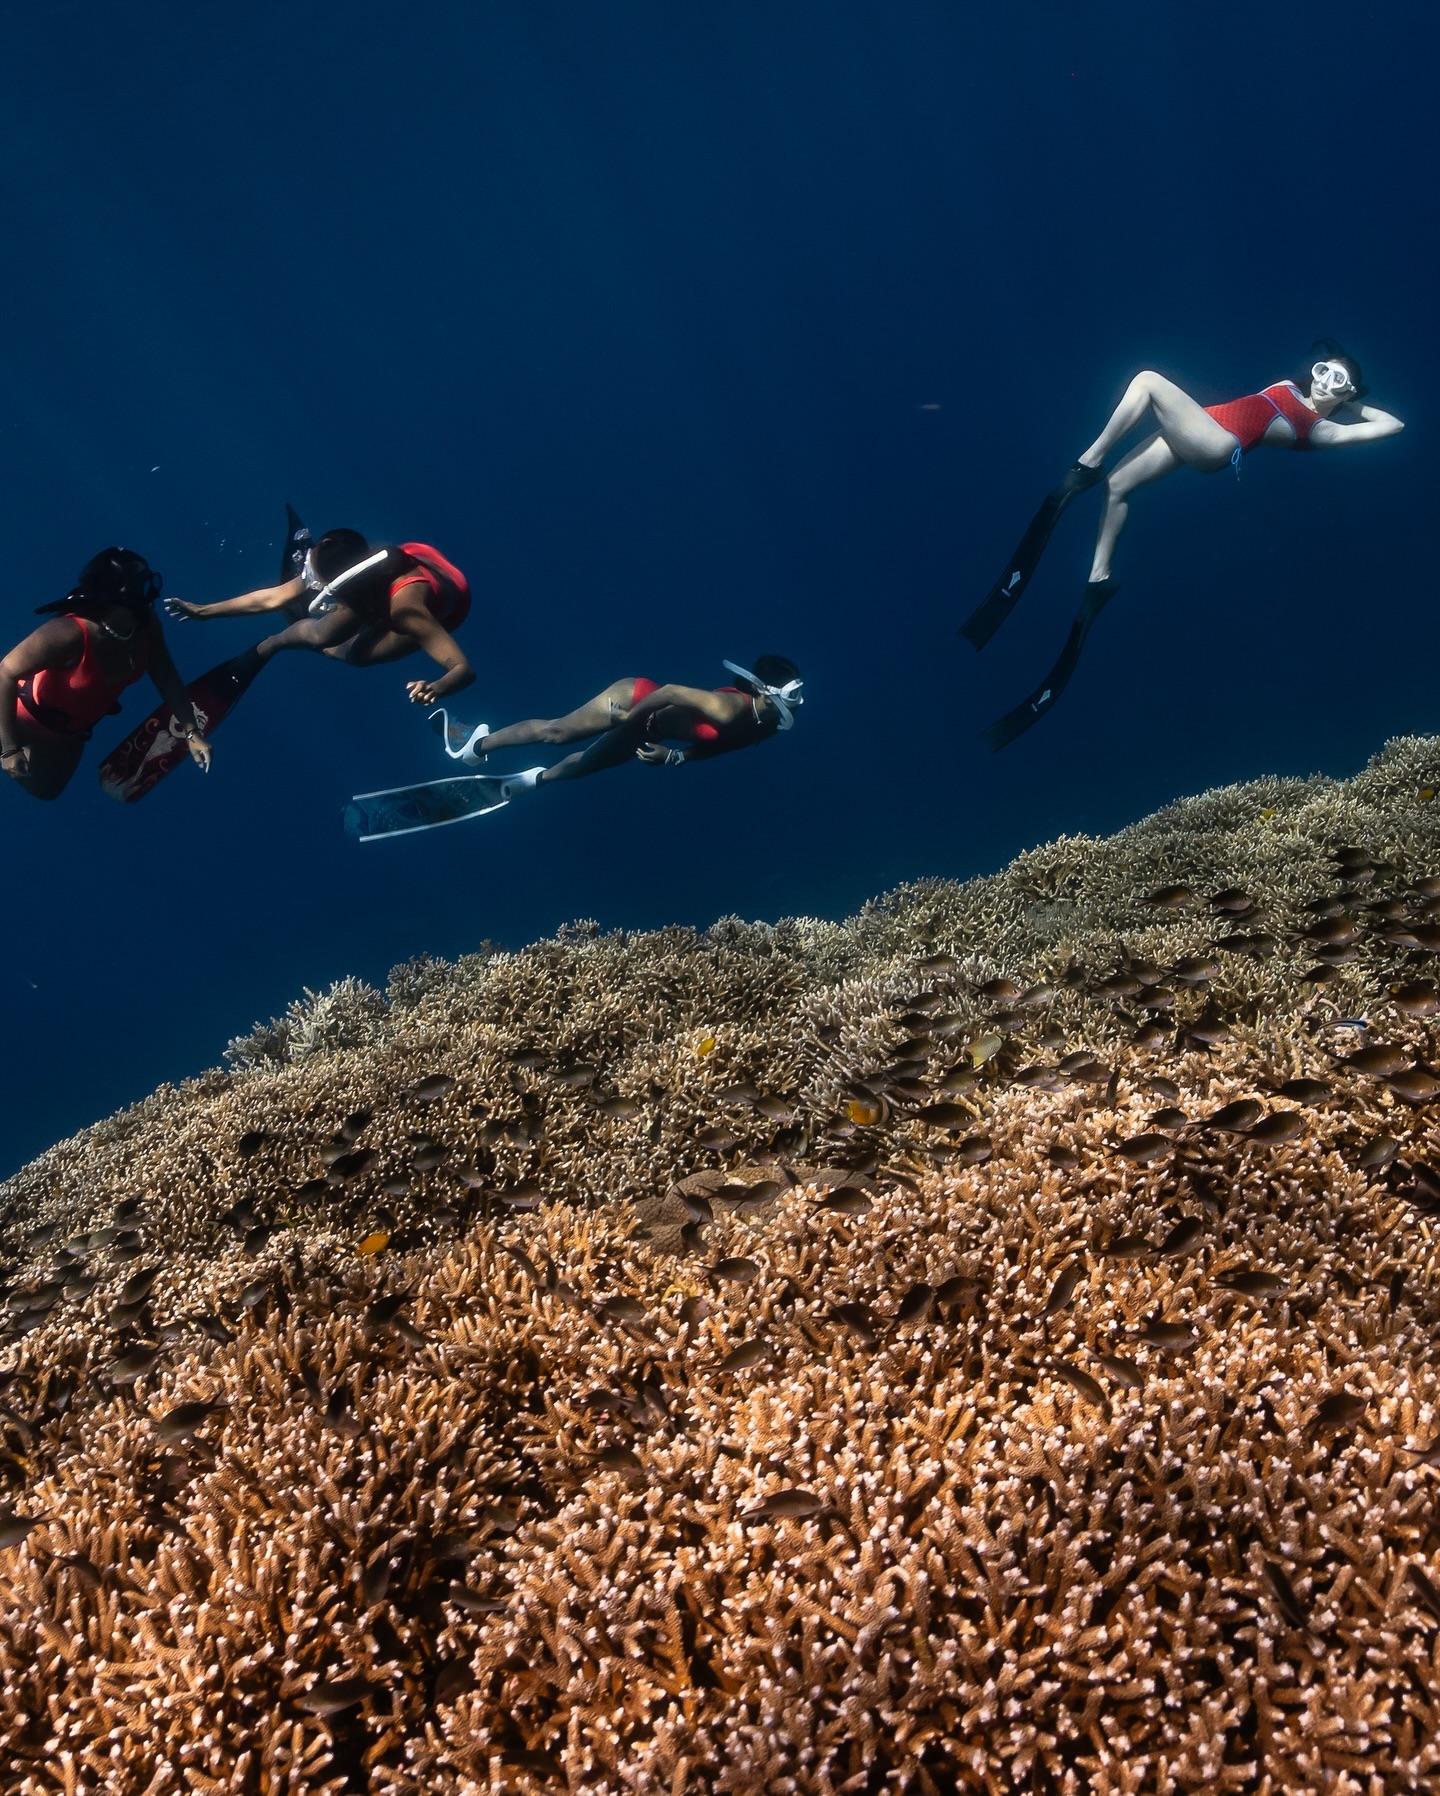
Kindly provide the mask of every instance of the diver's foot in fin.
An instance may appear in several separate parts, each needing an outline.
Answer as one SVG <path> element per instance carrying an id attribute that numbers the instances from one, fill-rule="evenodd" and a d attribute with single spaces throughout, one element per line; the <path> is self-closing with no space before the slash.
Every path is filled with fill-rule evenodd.
<path id="1" fill-rule="evenodd" d="M 1054 495 L 1063 495 L 1066 500 L 1089 490 L 1108 479 L 1103 466 L 1092 468 L 1077 460 L 1066 473 Z"/>
<path id="2" fill-rule="evenodd" d="M 535 790 L 546 770 L 544 767 L 535 767 L 516 774 L 502 777 L 498 788 L 504 801 L 508 802 L 525 792 Z"/>
<path id="3" fill-rule="evenodd" d="M 1078 461 L 1068 470 L 1059 486 L 1049 492 L 1031 521 L 1006 570 L 985 599 L 961 627 L 960 633 L 981 650 L 1009 615 L 1035 573 L 1058 520 L 1072 499 L 1106 480 L 1104 468 L 1091 468 Z"/>
<path id="4" fill-rule="evenodd" d="M 1111 575 L 1102 580 L 1089 582 L 1060 656 L 1038 688 L 1015 708 L 983 732 L 983 739 L 992 753 L 1006 746 L 1026 731 L 1053 707 L 1073 674 L 1090 629 L 1102 609 L 1119 592 L 1119 585 Z"/>
<path id="5" fill-rule="evenodd" d="M 440 707 L 429 715 L 430 726 L 441 738 L 448 756 L 472 766 L 481 765 L 486 751 L 482 745 L 491 732 L 488 725 L 482 723 L 473 727 L 449 716 L 446 708 Z"/>

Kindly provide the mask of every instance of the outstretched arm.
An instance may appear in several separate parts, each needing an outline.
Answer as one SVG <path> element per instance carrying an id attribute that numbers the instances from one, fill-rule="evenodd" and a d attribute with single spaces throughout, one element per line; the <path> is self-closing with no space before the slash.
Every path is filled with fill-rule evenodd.
<path id="1" fill-rule="evenodd" d="M 203 605 L 172 598 L 165 600 L 166 609 L 171 616 L 192 619 L 209 619 L 219 617 L 260 614 L 282 609 L 285 605 L 301 597 L 306 589 L 304 580 L 298 577 L 281 585 L 263 588 L 224 601 Z"/>
<path id="2" fill-rule="evenodd" d="M 1315 448 L 1351 446 L 1384 439 L 1400 433 L 1405 428 L 1402 420 L 1380 409 L 1363 404 L 1343 406 L 1335 417 L 1319 420 L 1311 429 L 1309 442 Z"/>
<path id="3" fill-rule="evenodd" d="M 474 683 L 476 677 L 472 666 L 456 639 L 422 606 L 403 606 L 392 610 L 391 627 L 401 634 L 412 637 L 445 671 L 439 680 L 407 682 L 407 689 L 412 703 L 433 705 Z"/>

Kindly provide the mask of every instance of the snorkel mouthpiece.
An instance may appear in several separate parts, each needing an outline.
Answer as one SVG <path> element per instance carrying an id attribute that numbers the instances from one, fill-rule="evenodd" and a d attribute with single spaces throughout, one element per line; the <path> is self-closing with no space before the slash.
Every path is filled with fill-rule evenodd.
<path id="1" fill-rule="evenodd" d="M 753 673 L 728 660 L 723 660 L 722 665 L 726 670 L 747 682 L 757 694 L 773 701 L 779 714 L 779 729 L 783 731 L 791 729 L 794 723 L 794 710 L 803 703 L 802 691 L 803 681 L 797 678 L 777 687 L 761 680 Z"/>

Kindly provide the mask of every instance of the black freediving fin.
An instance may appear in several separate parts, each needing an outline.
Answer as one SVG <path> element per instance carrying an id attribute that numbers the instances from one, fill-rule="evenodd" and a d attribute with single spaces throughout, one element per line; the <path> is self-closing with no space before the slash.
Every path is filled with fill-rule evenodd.
<path id="1" fill-rule="evenodd" d="M 1035 574 L 1056 524 L 1071 500 L 1106 479 L 1103 469 L 1086 467 L 1077 462 L 1067 472 L 1059 486 L 1048 493 L 1026 530 L 1006 569 L 986 598 L 959 629 L 979 650 L 984 647 L 1004 622 Z"/>
<path id="2" fill-rule="evenodd" d="M 983 732 L 983 738 L 992 754 L 1014 741 L 1050 710 L 1073 674 L 1090 629 L 1103 608 L 1119 590 L 1117 582 L 1112 578 L 1089 583 L 1060 656 L 1037 688 L 1019 705 Z"/>

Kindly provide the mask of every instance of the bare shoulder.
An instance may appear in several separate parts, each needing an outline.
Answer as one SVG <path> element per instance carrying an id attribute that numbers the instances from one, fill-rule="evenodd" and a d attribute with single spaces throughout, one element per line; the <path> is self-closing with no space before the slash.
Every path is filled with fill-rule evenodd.
<path id="1" fill-rule="evenodd" d="M 54 654 L 72 664 L 84 653 L 85 631 L 79 619 L 68 614 L 49 619 L 32 633 L 27 641 L 50 654 Z"/>
<path id="2" fill-rule="evenodd" d="M 68 670 L 76 666 L 82 658 L 84 647 L 84 633 L 74 617 L 63 616 L 48 619 L 26 635 L 3 657 L 8 673 L 20 677 L 48 668 Z"/>

